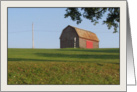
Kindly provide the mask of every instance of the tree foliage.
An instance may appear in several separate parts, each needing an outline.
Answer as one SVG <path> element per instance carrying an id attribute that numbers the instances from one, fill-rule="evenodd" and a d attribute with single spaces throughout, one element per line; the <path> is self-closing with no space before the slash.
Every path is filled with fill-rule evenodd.
<path id="1" fill-rule="evenodd" d="M 114 29 L 114 33 L 116 33 L 118 28 L 120 19 L 119 20 L 120 8 L 67 8 L 66 11 L 65 18 L 71 17 L 70 18 L 72 19 L 70 20 L 76 21 L 77 24 L 80 24 L 82 21 L 82 17 L 83 17 L 89 20 L 95 25 L 99 22 L 100 18 L 101 20 L 103 16 L 107 11 L 107 15 L 106 20 L 103 21 L 103 24 L 106 24 L 109 30 L 110 29 L 113 27 Z"/>

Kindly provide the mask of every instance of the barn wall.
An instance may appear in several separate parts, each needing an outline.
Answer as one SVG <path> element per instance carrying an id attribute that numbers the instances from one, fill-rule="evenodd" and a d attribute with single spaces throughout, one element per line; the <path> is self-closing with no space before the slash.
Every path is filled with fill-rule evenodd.
<path id="1" fill-rule="evenodd" d="M 74 48 L 74 39 L 76 36 L 76 46 L 78 49 L 79 45 L 79 38 L 75 30 L 73 29 L 75 28 L 70 27 L 66 27 L 68 28 L 64 29 L 64 31 L 63 31 L 61 36 L 60 39 L 60 48 Z"/>
<path id="2" fill-rule="evenodd" d="M 86 48 L 86 40 L 82 38 L 79 38 L 79 47 L 82 48 Z"/>
<path id="3" fill-rule="evenodd" d="M 79 38 L 79 47 L 82 48 L 86 48 L 86 43 L 87 39 Z M 93 43 L 93 48 L 99 48 L 99 42 L 93 41 L 92 40 Z M 90 41 L 91 41 L 91 40 L 87 40 Z"/>
<path id="4" fill-rule="evenodd" d="M 93 44 L 93 48 L 99 48 L 99 42 L 95 42 L 94 40 Z"/>

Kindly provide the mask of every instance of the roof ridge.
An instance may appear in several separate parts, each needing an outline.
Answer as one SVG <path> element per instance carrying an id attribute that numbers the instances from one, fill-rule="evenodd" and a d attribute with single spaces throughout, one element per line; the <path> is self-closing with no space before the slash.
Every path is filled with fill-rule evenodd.
<path id="1" fill-rule="evenodd" d="M 67 26 L 70 27 L 74 28 L 80 38 L 81 37 L 87 39 L 99 41 L 99 40 L 96 34 L 90 31 L 79 28 L 69 25 Z"/>
<path id="2" fill-rule="evenodd" d="M 87 30 L 76 27 L 69 25 L 67 25 L 72 27 L 75 28 L 80 29 L 81 30 L 90 32 L 94 34 L 96 34 L 92 32 Z"/>

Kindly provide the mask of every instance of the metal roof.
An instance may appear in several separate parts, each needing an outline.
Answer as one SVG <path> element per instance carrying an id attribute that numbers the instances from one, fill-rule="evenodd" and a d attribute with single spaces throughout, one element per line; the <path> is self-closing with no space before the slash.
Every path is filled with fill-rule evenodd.
<path id="1" fill-rule="evenodd" d="M 95 33 L 82 29 L 75 27 L 69 25 L 69 26 L 74 28 L 76 31 L 79 37 L 82 38 L 90 40 L 93 40 L 99 42 L 99 40 Z"/>

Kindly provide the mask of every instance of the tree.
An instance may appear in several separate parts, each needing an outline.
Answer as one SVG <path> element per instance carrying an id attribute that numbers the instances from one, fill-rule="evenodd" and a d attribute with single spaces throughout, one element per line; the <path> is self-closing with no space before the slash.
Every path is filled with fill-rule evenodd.
<path id="1" fill-rule="evenodd" d="M 112 33 L 116 33 L 119 26 L 119 21 L 120 21 L 119 17 L 120 13 L 120 8 L 67 8 L 66 10 L 66 14 L 64 15 L 66 19 L 67 18 L 69 17 L 72 19 L 70 20 L 76 21 L 77 24 L 80 24 L 82 21 L 82 17 L 83 17 L 89 20 L 95 25 L 98 23 L 99 19 L 102 19 L 103 15 L 107 12 L 108 13 L 106 18 L 107 19 L 103 21 L 103 24 L 106 24 L 109 30 L 110 29 L 113 27 L 114 28 L 114 32 Z"/>

